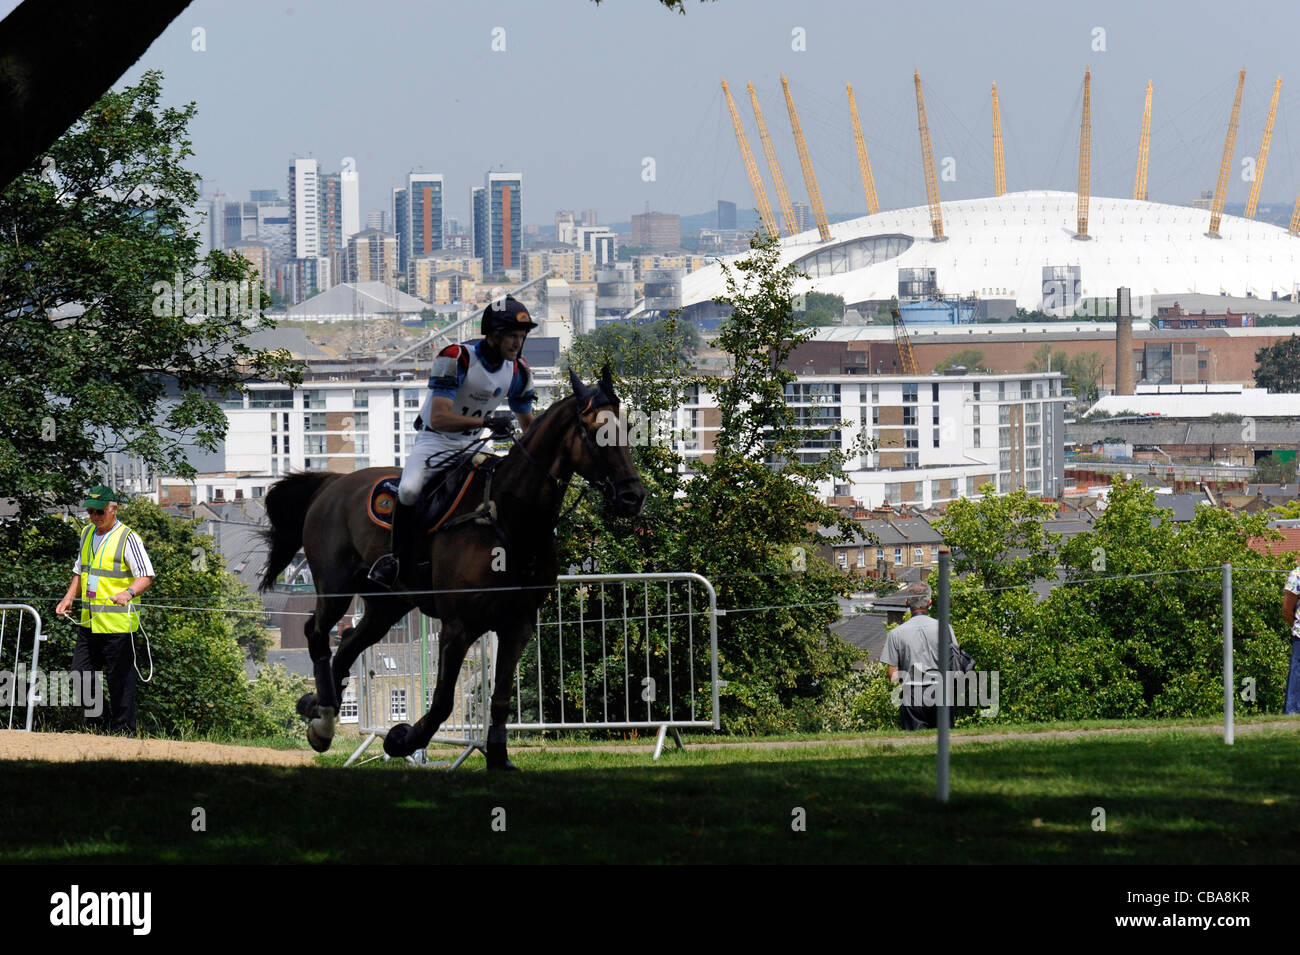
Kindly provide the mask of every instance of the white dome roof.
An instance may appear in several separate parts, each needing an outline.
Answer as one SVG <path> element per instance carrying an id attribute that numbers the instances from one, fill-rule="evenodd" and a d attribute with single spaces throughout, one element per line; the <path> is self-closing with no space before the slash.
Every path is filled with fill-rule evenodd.
<path id="1" fill-rule="evenodd" d="M 906 236 L 889 247 L 892 257 L 836 274 L 824 274 L 796 284 L 796 290 L 840 294 L 848 303 L 887 299 L 898 294 L 899 269 L 936 269 L 938 287 L 944 295 L 1014 298 L 1018 306 L 1032 310 L 1043 306 L 1043 267 L 1079 266 L 1081 298 L 1113 296 L 1117 287 L 1129 287 L 1134 296 L 1196 292 L 1271 299 L 1274 293 L 1290 296 L 1300 285 L 1300 239 L 1281 227 L 1224 214 L 1218 239 L 1208 237 L 1209 210 L 1128 199 L 1092 197 L 1089 207 L 1089 240 L 1074 239 L 1077 198 L 1073 192 L 1029 191 L 988 198 L 947 201 L 942 206 L 945 242 L 932 241 L 928 206 L 888 211 L 830 225 L 832 241 L 821 244 L 816 230 L 781 239 L 783 265 L 847 242 L 877 236 Z M 726 291 L 720 266 L 714 263 L 683 278 L 683 306 L 711 300 Z"/>

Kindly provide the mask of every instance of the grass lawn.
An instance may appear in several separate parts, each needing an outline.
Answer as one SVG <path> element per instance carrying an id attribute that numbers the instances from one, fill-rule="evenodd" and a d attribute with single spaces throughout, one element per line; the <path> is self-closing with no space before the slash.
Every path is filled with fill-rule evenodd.
<path id="1" fill-rule="evenodd" d="M 1300 808 L 1294 774 L 1300 763 L 1300 733 L 1262 728 L 1226 746 L 1212 734 L 1184 732 L 962 744 L 952 752 L 952 801 L 945 807 L 934 802 L 934 745 L 668 751 L 658 763 L 633 752 L 512 752 L 523 774 L 488 776 L 478 756 L 453 774 L 394 761 L 344 769 L 334 753 L 314 767 L 217 766 L 160 762 L 6 763 L 0 775 L 0 821 L 6 862 L 627 862 L 1290 863 L 1300 862 Z M 206 810 L 206 832 L 191 831 L 194 806 Z M 1106 831 L 1093 831 L 1094 806 L 1106 810 Z M 791 831 L 797 806 L 806 812 L 806 832 Z"/>

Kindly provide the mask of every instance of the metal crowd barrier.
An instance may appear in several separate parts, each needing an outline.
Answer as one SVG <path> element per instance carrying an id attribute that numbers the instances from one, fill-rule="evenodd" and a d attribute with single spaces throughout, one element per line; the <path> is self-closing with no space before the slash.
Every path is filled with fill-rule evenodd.
<path id="1" fill-rule="evenodd" d="M 25 719 L 20 716 L 21 730 L 32 731 L 35 707 L 41 704 L 37 684 L 30 679 L 38 672 L 40 644 L 48 638 L 42 631 L 41 620 L 37 611 L 29 604 L 0 604 L 0 670 L 8 670 L 10 690 L 7 711 L 6 729 L 14 729 L 15 715 L 25 709 Z M 30 615 L 33 623 L 30 633 L 30 666 L 24 666 L 22 660 L 23 646 L 23 620 Z M 5 666 L 10 659 L 13 664 Z"/>
<path id="2" fill-rule="evenodd" d="M 668 731 L 681 746 L 680 728 L 720 728 L 716 593 L 707 578 L 691 573 L 591 574 L 562 576 L 539 611 L 535 634 L 516 671 L 511 731 L 653 729 L 659 731 L 653 758 L 660 756 Z M 437 680 L 439 623 L 414 611 L 360 658 L 355 674 L 357 719 L 364 740 L 346 762 L 351 765 L 395 724 L 415 721 L 428 710 Z M 457 681 L 453 713 L 434 736 L 434 744 L 461 748 L 449 768 L 457 768 L 476 749 L 485 751 L 497 637 L 488 632 L 470 649 Z"/>

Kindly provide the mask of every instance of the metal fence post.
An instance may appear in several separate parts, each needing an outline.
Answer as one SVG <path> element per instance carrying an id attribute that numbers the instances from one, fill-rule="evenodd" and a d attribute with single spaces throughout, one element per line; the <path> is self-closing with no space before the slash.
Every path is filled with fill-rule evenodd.
<path id="1" fill-rule="evenodd" d="M 1233 667 L 1232 566 L 1230 562 L 1225 562 L 1222 566 L 1223 659 L 1224 717 L 1224 742 L 1228 745 L 1234 744 L 1234 732 Z"/>
<path id="2" fill-rule="evenodd" d="M 937 749 L 937 800 L 942 803 L 949 802 L 949 724 L 952 702 L 949 695 L 950 677 L 950 615 L 949 582 L 951 556 L 948 546 L 941 546 L 939 550 L 938 603 L 938 657 L 941 693 L 937 713 L 938 744 Z"/>

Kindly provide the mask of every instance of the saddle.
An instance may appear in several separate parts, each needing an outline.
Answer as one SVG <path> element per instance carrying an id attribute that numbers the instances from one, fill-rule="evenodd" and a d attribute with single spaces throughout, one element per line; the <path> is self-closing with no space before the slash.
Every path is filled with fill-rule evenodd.
<path id="1" fill-rule="evenodd" d="M 465 497 L 476 476 L 480 474 L 489 475 L 502 458 L 485 453 L 459 459 L 426 484 L 415 506 L 421 524 L 430 535 L 439 529 L 479 517 L 477 510 L 453 519 L 453 515 Z M 391 529 L 393 513 L 397 502 L 401 475 L 397 473 L 386 476 L 375 482 L 368 498 L 368 516 L 376 525 Z"/>

